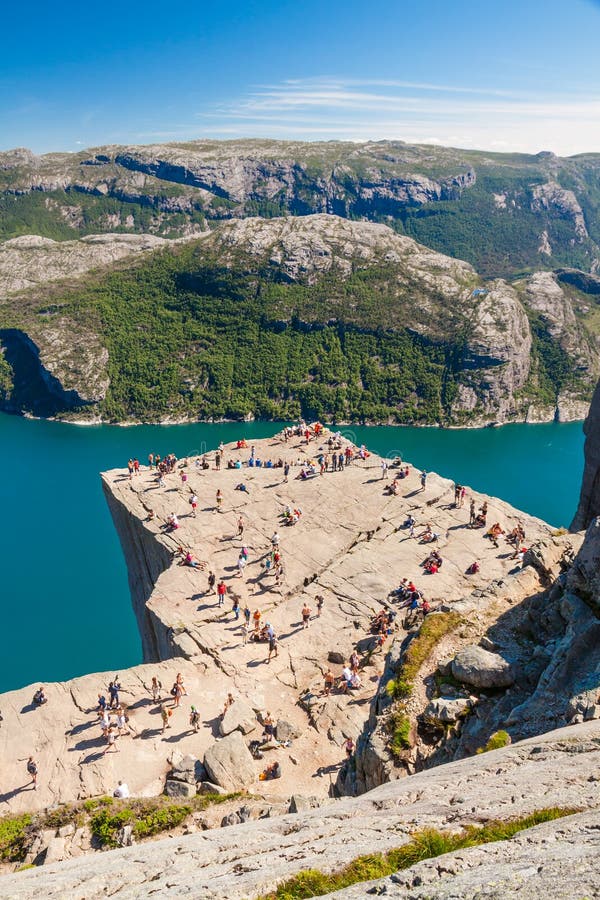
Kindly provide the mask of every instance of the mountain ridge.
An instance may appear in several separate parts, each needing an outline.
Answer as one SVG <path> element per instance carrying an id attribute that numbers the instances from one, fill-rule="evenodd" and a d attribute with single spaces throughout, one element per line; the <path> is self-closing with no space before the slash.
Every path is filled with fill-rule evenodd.
<path id="1" fill-rule="evenodd" d="M 594 272 L 600 255 L 600 155 L 587 153 L 563 159 L 547 152 L 536 154 L 499 154 L 390 141 L 357 143 L 330 141 L 326 142 L 271 141 L 257 140 L 179 142 L 143 145 L 108 145 L 73 153 L 34 154 L 23 148 L 0 153 L 0 208 L 4 222 L 1 236 L 17 236 L 34 223 L 46 236 L 64 238 L 97 231 L 149 231 L 164 237 L 179 237 L 200 231 L 207 222 L 250 216 L 306 215 L 322 212 L 383 222 L 440 252 L 469 260 L 487 277 L 512 275 L 535 269 L 564 265 Z"/>

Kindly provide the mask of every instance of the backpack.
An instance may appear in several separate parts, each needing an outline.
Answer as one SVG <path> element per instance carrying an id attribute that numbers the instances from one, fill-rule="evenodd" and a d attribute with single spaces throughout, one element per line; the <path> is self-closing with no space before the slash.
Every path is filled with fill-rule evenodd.
<path id="1" fill-rule="evenodd" d="M 177 694 L 177 686 L 178 685 L 174 684 L 170 692 L 173 697 L 175 697 Z"/>

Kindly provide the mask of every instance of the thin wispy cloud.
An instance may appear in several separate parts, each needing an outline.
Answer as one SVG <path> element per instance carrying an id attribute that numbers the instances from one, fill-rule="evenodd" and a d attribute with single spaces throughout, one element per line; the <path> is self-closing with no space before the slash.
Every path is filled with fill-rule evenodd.
<path id="1" fill-rule="evenodd" d="M 395 139 L 415 142 L 451 144 L 468 148 L 536 152 L 547 148 L 564 155 L 600 149 L 600 94 L 533 94 L 505 91 L 474 85 L 443 85 L 397 80 L 373 79 L 348 79 L 329 76 L 324 78 L 291 79 L 278 84 L 259 85 L 240 98 L 212 110 L 198 113 L 197 120 L 205 136 L 241 136 L 360 140 Z"/>

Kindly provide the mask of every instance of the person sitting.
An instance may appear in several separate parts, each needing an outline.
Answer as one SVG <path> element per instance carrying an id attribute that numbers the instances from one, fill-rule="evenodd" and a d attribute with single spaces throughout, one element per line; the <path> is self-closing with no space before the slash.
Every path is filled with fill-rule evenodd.
<path id="1" fill-rule="evenodd" d="M 45 695 L 44 690 L 41 685 L 38 690 L 34 693 L 33 698 L 33 705 L 40 706 L 46 703 L 48 698 Z"/>
<path id="2" fill-rule="evenodd" d="M 181 564 L 187 566 L 195 568 L 201 568 L 201 562 L 194 560 L 194 558 L 190 551 L 187 551 L 184 556 L 183 560 Z"/>
<path id="3" fill-rule="evenodd" d="M 113 797 L 120 799 L 126 799 L 130 797 L 130 791 L 128 785 L 119 779 L 117 788 L 113 792 Z"/>
<path id="4" fill-rule="evenodd" d="M 486 535 L 492 542 L 497 549 L 498 547 L 498 539 L 500 535 L 504 534 L 504 530 L 503 530 L 498 522 L 495 522 L 488 531 Z"/>
<path id="5" fill-rule="evenodd" d="M 234 489 L 242 492 L 249 493 L 248 489 L 245 483 L 241 482 L 236 485 Z"/>
<path id="6" fill-rule="evenodd" d="M 277 779 L 281 777 L 281 766 L 279 761 L 275 761 L 267 766 L 262 775 L 265 777 L 260 779 L 262 780 Z"/>
<path id="7" fill-rule="evenodd" d="M 437 540 L 439 536 L 436 532 L 433 531 L 431 526 L 428 522 L 425 529 L 417 538 L 423 543 L 429 543 L 433 542 Z"/>
<path id="8" fill-rule="evenodd" d="M 174 513 L 170 513 L 167 517 L 166 527 L 172 530 L 177 530 L 180 526 L 177 515 Z"/>
<path id="9" fill-rule="evenodd" d="M 349 689 L 356 690 L 362 688 L 362 683 L 361 678 L 357 672 L 353 672 L 350 679 L 349 685 Z"/>
<path id="10" fill-rule="evenodd" d="M 477 574 L 480 570 L 480 566 L 478 562 L 474 561 L 466 570 L 466 574 L 471 575 Z"/>
<path id="11" fill-rule="evenodd" d="M 347 693 L 351 686 L 352 672 L 347 663 L 342 670 L 342 674 L 339 681 L 339 688 L 343 693 Z"/>
<path id="12" fill-rule="evenodd" d="M 202 469 L 205 470 L 210 469 L 210 465 L 207 459 L 206 455 L 202 457 Z"/>

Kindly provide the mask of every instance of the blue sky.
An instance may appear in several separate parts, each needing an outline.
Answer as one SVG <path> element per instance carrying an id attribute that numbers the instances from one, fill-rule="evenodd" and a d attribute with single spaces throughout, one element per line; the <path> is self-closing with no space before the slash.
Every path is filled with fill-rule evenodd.
<path id="1" fill-rule="evenodd" d="M 265 137 L 288 139 L 397 139 L 484 149 L 536 152 L 547 148 L 563 155 L 600 149 L 600 3 L 589 0 L 505 0 L 501 3 L 466 0 L 371 0 L 323 0 L 220 2 L 204 0 L 115 5 L 66 0 L 56 5 L 38 1 L 10 5 L 2 15 L 3 46 L 0 61 L 0 150 L 25 145 L 40 153 L 113 143 L 146 143 L 204 138 Z"/>

